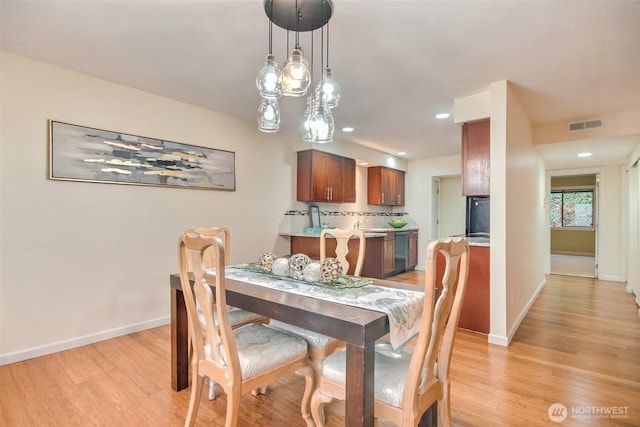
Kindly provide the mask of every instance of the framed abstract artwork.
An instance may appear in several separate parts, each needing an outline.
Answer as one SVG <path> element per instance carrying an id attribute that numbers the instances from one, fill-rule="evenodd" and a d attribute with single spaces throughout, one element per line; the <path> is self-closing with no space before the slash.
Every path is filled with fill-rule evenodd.
<path id="1" fill-rule="evenodd" d="M 82 126 L 49 120 L 49 178 L 55 180 L 81 181 L 85 182 L 108 183 L 235 191 L 235 152 L 209 148 Z"/>

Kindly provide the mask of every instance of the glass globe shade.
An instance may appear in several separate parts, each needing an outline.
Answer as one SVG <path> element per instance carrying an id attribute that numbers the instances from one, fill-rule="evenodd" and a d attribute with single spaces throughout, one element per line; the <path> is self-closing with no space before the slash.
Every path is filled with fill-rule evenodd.
<path id="1" fill-rule="evenodd" d="M 318 83 L 315 89 L 316 98 L 320 98 L 319 93 L 322 92 L 322 98 L 324 102 L 326 107 L 331 109 L 337 107 L 341 96 L 341 92 L 340 87 L 336 80 L 332 78 L 330 68 L 326 67 L 323 71 L 323 78 Z"/>
<path id="2" fill-rule="evenodd" d="M 306 62 L 302 56 L 302 50 L 299 48 L 295 48 L 292 52 L 282 72 L 281 76 L 282 94 L 286 96 L 298 97 L 306 95 L 309 86 L 311 82 L 311 77 Z"/>
<path id="3" fill-rule="evenodd" d="M 263 98 L 258 110 L 258 118 L 259 130 L 263 132 L 270 133 L 277 132 L 279 128 L 280 118 L 280 113 L 278 103 L 275 98 Z"/>
<path id="4" fill-rule="evenodd" d="M 280 70 L 273 54 L 268 54 L 265 62 L 256 79 L 256 84 L 259 90 L 261 98 L 278 98 L 282 95 L 281 76 L 281 70 Z"/>

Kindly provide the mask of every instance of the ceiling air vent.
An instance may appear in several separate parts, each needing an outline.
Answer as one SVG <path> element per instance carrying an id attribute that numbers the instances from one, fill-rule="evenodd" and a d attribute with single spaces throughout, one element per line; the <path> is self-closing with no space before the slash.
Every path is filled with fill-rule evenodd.
<path id="1" fill-rule="evenodd" d="M 592 120 L 577 122 L 569 122 L 569 132 L 572 132 L 584 130 L 600 128 L 603 126 L 603 121 L 598 119 L 596 120 Z"/>

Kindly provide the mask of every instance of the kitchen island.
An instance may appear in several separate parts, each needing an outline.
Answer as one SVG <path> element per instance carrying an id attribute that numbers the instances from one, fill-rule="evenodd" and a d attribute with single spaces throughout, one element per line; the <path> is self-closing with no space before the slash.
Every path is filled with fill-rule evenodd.
<path id="1" fill-rule="evenodd" d="M 418 233 L 417 228 L 402 228 L 409 234 L 407 243 L 406 254 L 402 256 L 407 258 L 405 267 L 400 271 L 400 260 L 396 244 L 396 229 L 389 227 L 387 228 L 363 229 L 366 240 L 366 247 L 362 273 L 363 277 L 380 278 L 388 277 L 401 272 L 414 269 L 417 264 L 417 243 Z M 280 235 L 290 237 L 290 254 L 303 253 L 315 259 L 320 259 L 320 249 L 319 234 L 298 233 L 294 232 L 289 233 L 281 232 Z M 347 259 L 350 265 L 350 271 L 346 274 L 353 274 L 353 269 L 356 261 L 357 247 L 357 242 L 354 238 L 349 244 L 349 252 Z M 335 251 L 336 243 L 330 239 L 326 242 L 329 255 Z"/>

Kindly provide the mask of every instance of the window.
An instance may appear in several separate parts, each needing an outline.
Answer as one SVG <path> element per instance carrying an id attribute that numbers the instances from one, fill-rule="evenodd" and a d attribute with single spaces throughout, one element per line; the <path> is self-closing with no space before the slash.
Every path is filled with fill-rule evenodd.
<path id="1" fill-rule="evenodd" d="M 580 189 L 578 190 L 552 190 L 551 194 L 550 203 L 551 227 L 572 227 L 593 228 L 594 205 L 593 207 L 594 193 L 593 189 Z"/>

